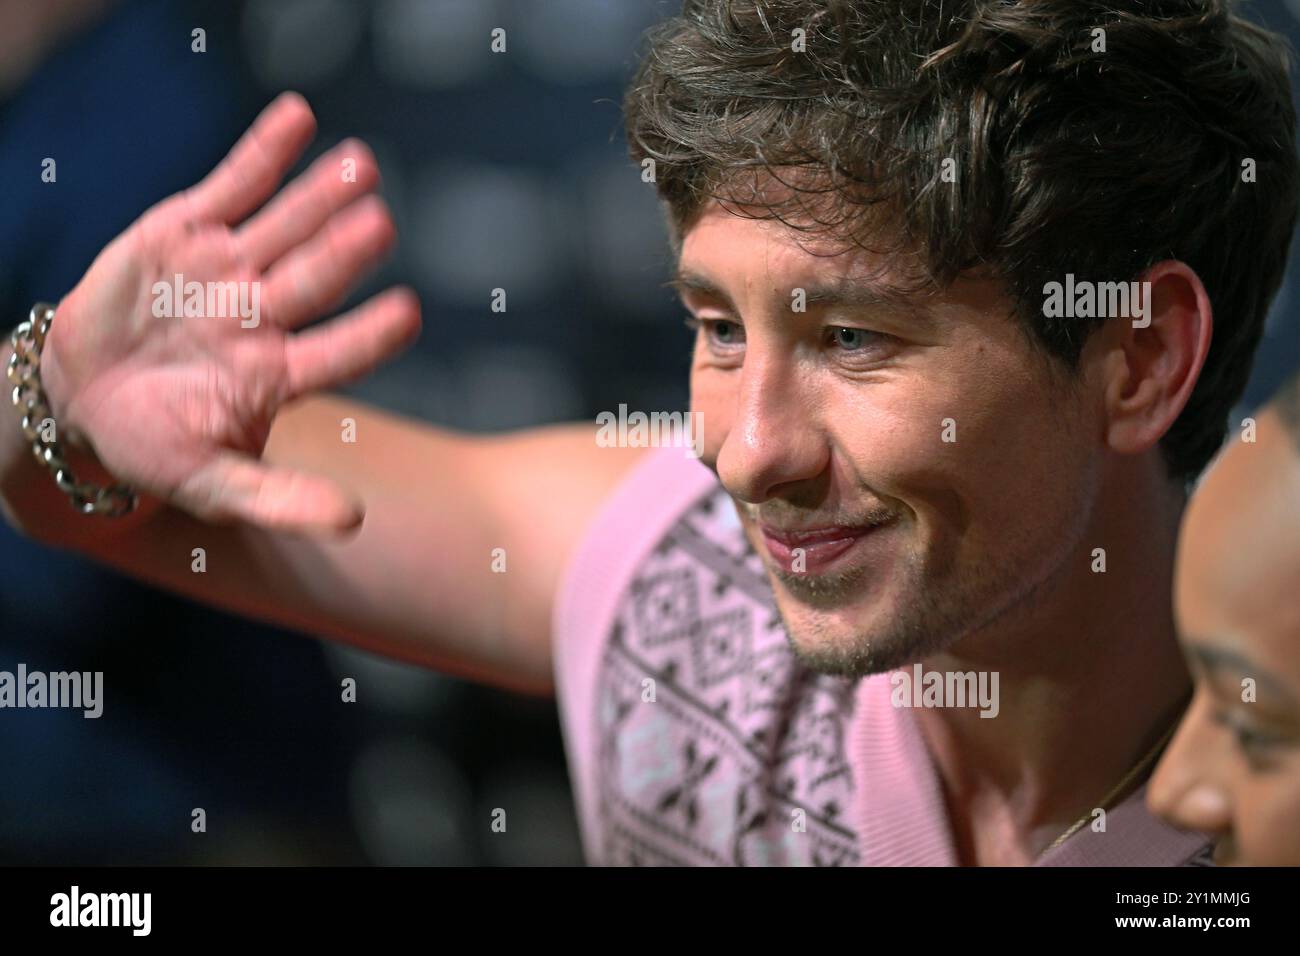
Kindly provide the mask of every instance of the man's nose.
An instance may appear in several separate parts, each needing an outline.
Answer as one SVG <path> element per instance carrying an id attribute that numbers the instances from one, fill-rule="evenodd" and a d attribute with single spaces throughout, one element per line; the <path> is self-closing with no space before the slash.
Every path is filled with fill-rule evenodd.
<path id="1" fill-rule="evenodd" d="M 823 431 L 817 421 L 812 397 L 802 388 L 797 364 L 783 355 L 758 353 L 751 348 L 741 372 L 734 416 L 717 458 L 717 472 L 724 486 L 736 499 L 751 503 L 760 503 L 774 496 L 782 486 L 815 478 L 826 469 L 829 450 Z"/>
<path id="2" fill-rule="evenodd" d="M 1199 691 L 1183 721 L 1153 774 L 1147 790 L 1147 805 L 1150 810 L 1180 827 L 1217 835 L 1229 832 L 1231 828 L 1231 802 L 1226 782 L 1231 772 L 1230 743 L 1209 718 L 1209 703 Z"/>

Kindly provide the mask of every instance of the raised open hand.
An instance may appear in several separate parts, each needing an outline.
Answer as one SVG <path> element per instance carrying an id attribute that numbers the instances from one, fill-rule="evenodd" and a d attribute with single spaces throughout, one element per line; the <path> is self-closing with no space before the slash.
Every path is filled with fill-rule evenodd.
<path id="1" fill-rule="evenodd" d="M 305 331 L 293 331 L 340 303 L 350 288 L 390 250 L 396 235 L 387 208 L 373 193 L 380 174 L 365 144 L 350 139 L 328 152 L 263 207 L 315 133 L 315 119 L 302 97 L 285 93 L 268 106 L 224 160 L 202 182 L 155 205 L 108 246 L 59 306 L 46 343 L 41 372 L 57 423 L 86 439 L 115 478 L 209 521 L 237 520 L 286 531 L 344 530 L 361 522 L 361 504 L 324 476 L 271 466 L 260 459 L 278 408 L 300 395 L 357 379 L 408 345 L 420 331 L 419 304 L 410 289 L 389 289 L 347 314 Z"/>

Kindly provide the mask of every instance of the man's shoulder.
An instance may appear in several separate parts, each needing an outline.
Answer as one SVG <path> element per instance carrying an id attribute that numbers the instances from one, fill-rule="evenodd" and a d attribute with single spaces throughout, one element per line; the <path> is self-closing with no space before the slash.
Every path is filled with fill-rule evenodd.
<path id="1" fill-rule="evenodd" d="M 589 545 L 598 548 L 603 544 L 625 551 L 649 547 L 703 499 L 723 494 L 715 474 L 696 458 L 679 448 L 598 449 L 594 454 L 589 451 L 583 456 L 599 474 L 599 481 L 586 483 L 591 494 L 592 514 L 580 536 L 577 552 Z"/>

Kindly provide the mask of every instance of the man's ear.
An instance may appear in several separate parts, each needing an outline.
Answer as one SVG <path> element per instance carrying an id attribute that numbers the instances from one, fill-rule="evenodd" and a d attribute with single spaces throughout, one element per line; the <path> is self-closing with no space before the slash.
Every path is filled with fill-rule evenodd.
<path id="1" fill-rule="evenodd" d="M 1100 362 L 1105 420 L 1105 438 L 1109 447 L 1120 454 L 1137 455 L 1151 449 L 1168 432 L 1188 402 L 1208 355 L 1212 336 L 1212 307 L 1200 278 L 1187 264 L 1170 259 L 1154 265 L 1138 278 L 1139 297 L 1129 317 L 1110 317 L 1088 345 L 1101 351 L 1093 359 Z"/>

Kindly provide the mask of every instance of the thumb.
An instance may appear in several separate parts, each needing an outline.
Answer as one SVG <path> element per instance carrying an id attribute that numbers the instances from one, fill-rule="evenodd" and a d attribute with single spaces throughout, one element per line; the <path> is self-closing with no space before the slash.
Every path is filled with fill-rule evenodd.
<path id="1" fill-rule="evenodd" d="M 335 534 L 357 529 L 364 516 L 362 504 L 330 479 L 300 471 L 267 465 L 260 461 L 231 452 L 221 452 L 193 472 L 172 495 L 173 503 L 203 520 L 217 523 L 234 520 L 270 530 L 312 534 Z"/>

